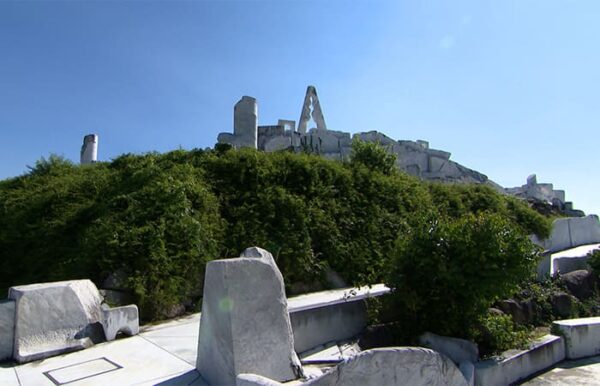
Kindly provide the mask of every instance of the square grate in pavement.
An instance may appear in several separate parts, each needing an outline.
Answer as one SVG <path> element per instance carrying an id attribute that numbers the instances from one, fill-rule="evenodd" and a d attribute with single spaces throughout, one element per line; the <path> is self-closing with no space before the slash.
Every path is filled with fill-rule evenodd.
<path id="1" fill-rule="evenodd" d="M 59 386 L 68 384 L 93 377 L 123 368 L 123 367 L 112 361 L 104 357 L 99 358 L 47 371 L 43 373 L 46 377 L 52 381 L 55 385 Z"/>

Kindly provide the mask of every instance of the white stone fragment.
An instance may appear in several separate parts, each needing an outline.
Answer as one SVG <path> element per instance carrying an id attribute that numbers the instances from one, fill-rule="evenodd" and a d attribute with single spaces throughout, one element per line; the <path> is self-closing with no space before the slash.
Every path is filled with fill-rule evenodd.
<path id="1" fill-rule="evenodd" d="M 254 374 L 239 374 L 236 379 L 236 386 L 280 386 L 283 385 L 279 382 L 274 381 L 266 377 Z"/>
<path id="2" fill-rule="evenodd" d="M 235 106 L 234 133 L 219 133 L 217 142 L 229 144 L 236 148 L 248 146 L 268 152 L 289 149 L 298 152 L 311 152 L 333 160 L 346 160 L 350 158 L 352 141 L 349 132 L 327 130 L 319 100 L 314 86 L 308 86 L 298 126 L 295 132 L 295 121 L 279 120 L 276 126 L 257 126 L 257 114 L 256 99 L 244 96 Z M 486 176 L 450 160 L 451 153 L 430 148 L 428 142 L 423 140 L 411 141 L 396 141 L 376 131 L 370 131 L 353 135 L 363 141 L 381 144 L 388 152 L 396 157 L 396 166 L 407 173 L 429 180 L 464 183 L 489 183 L 501 192 L 505 190 L 491 181 Z M 317 127 L 307 126 L 312 119 Z M 558 191 L 552 191 L 554 195 L 562 197 Z M 522 188 L 517 188 L 520 193 Z"/>
<path id="3" fill-rule="evenodd" d="M 553 184 L 545 183 L 538 183 L 536 175 L 534 174 L 528 176 L 526 184 L 519 187 L 510 188 L 506 188 L 505 192 L 509 194 L 524 198 L 530 198 L 543 201 L 550 203 L 556 203 L 560 205 L 565 204 L 565 194 L 564 190 L 554 190 Z"/>
<path id="4" fill-rule="evenodd" d="M 296 121 L 292 120 L 288 120 L 280 119 L 279 118 L 277 126 L 283 126 L 286 131 L 289 131 L 294 132 L 296 129 Z"/>
<path id="5" fill-rule="evenodd" d="M 462 374 L 450 359 L 432 350 L 415 347 L 391 347 L 364 351 L 335 367 L 320 378 L 307 382 L 306 385 L 315 386 L 350 386 L 381 385 L 392 386 L 409 385 L 413 386 L 438 385 L 466 386 L 467 382 Z"/>
<path id="6" fill-rule="evenodd" d="M 430 332 L 427 332 L 419 337 L 419 344 L 445 355 L 457 364 L 467 361 L 470 362 L 476 362 L 479 358 L 478 348 L 477 344 L 466 340 L 452 337 L 441 336 Z"/>
<path id="7" fill-rule="evenodd" d="M 238 141 L 239 146 L 246 147 L 257 148 L 258 107 L 255 98 L 247 96 L 243 96 L 234 107 L 234 134 Z"/>
<path id="8" fill-rule="evenodd" d="M 303 105 L 298 127 L 298 132 L 303 134 L 307 132 L 307 125 L 311 118 L 313 119 L 317 127 L 315 128 L 322 130 L 327 130 L 324 119 L 322 111 L 315 87 L 313 86 L 308 86 L 307 89 Z"/>
<path id="9" fill-rule="evenodd" d="M 234 108 L 234 133 L 220 133 L 218 136 L 218 142 L 221 143 L 229 144 L 236 148 L 245 147 L 257 148 L 258 128 L 258 106 L 255 98 L 248 96 L 243 96 L 236 104 Z"/>
<path id="10" fill-rule="evenodd" d="M 136 305 L 129 305 L 113 308 L 103 309 L 103 317 L 102 324 L 107 342 L 114 340 L 119 332 L 123 333 L 130 336 L 137 335 L 139 332 L 139 313 Z"/>
<path id="11" fill-rule="evenodd" d="M 416 142 L 424 149 L 428 149 L 429 147 L 429 142 L 424 140 L 417 140 Z"/>
<path id="12" fill-rule="evenodd" d="M 288 149 L 292 144 L 292 138 L 287 136 L 279 136 L 268 139 L 265 143 L 264 146 L 264 151 L 271 152 L 283 150 Z"/>
<path id="13" fill-rule="evenodd" d="M 14 327 L 15 315 L 15 301 L 10 300 L 0 302 L 0 361 L 11 358 L 13 355 Z"/>
<path id="14" fill-rule="evenodd" d="M 89 134 L 84 137 L 83 143 L 80 154 L 80 164 L 87 164 L 92 163 L 97 161 L 98 136 L 99 135 L 93 134 Z"/>
<path id="15" fill-rule="evenodd" d="M 551 235 L 548 239 L 541 242 L 543 247 L 551 252 L 561 251 L 583 245 L 590 244 L 600 243 L 600 223 L 597 215 L 589 215 L 585 217 L 577 217 L 561 218 L 554 221 Z"/>
<path id="16" fill-rule="evenodd" d="M 235 385 L 237 374 L 250 373 L 267 377 L 277 381 L 286 381 L 294 379 L 301 375 L 301 364 L 294 350 L 294 343 L 284 288 L 283 278 L 270 253 L 260 248 L 249 248 L 238 258 L 211 261 L 207 264 L 206 269 L 198 346 L 197 369 L 210 384 L 219 385 Z"/>
<path id="17" fill-rule="evenodd" d="M 15 300 L 15 320 L 14 359 L 21 363 L 48 357 L 60 353 L 89 347 L 95 341 L 102 341 L 101 325 L 102 317 L 101 303 L 102 299 L 95 285 L 90 280 L 77 280 L 10 287 L 9 292 L 9 299 Z"/>
<path id="18" fill-rule="evenodd" d="M 553 329 L 558 330 L 565 340 L 566 356 L 569 359 L 576 359 L 600 354 L 600 317 L 585 318 L 557 321 L 553 322 Z"/>
<path id="19" fill-rule="evenodd" d="M 600 223 L 597 215 L 588 215 L 588 216 L 579 218 L 575 217 L 570 220 L 570 229 L 572 236 L 571 238 L 573 247 L 589 244 L 600 243 Z"/>

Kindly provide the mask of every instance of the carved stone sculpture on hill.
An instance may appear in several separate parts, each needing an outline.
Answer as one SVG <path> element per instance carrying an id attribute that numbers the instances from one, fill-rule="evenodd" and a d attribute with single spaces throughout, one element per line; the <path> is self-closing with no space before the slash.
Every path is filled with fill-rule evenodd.
<path id="1" fill-rule="evenodd" d="M 235 106 L 234 133 L 219 133 L 217 142 L 229 144 L 235 148 L 250 147 L 269 152 L 287 150 L 297 152 L 311 152 L 333 160 L 345 160 L 350 157 L 352 146 L 352 137 L 382 145 L 388 152 L 396 157 L 396 167 L 412 175 L 428 180 L 465 183 L 483 183 L 488 184 L 499 190 L 503 189 L 492 182 L 484 175 L 450 160 L 450 153 L 430 148 L 428 142 L 420 140 L 416 141 L 396 141 L 376 131 L 358 133 L 353 136 L 348 132 L 328 130 L 324 119 L 322 110 L 315 86 L 308 86 L 302 107 L 300 120 L 297 129 L 294 121 L 280 119 L 276 125 L 257 126 L 257 107 L 255 98 L 245 96 Z M 312 120 L 317 127 L 307 127 Z"/>
<path id="2" fill-rule="evenodd" d="M 306 134 L 307 130 L 307 125 L 311 118 L 313 119 L 317 126 L 316 128 L 319 130 L 327 130 L 325 122 L 319 100 L 317 94 L 315 86 L 308 86 L 307 89 L 303 105 L 300 119 L 298 127 L 298 132 L 302 134 Z"/>
<path id="3" fill-rule="evenodd" d="M 83 143 L 80 154 L 80 164 L 86 164 L 93 163 L 97 161 L 98 136 L 99 135 L 93 134 L 89 134 L 84 137 Z"/>

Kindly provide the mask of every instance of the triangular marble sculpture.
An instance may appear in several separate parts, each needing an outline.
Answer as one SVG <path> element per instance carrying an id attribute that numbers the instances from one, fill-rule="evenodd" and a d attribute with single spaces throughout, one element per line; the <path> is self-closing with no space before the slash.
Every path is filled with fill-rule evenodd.
<path id="1" fill-rule="evenodd" d="M 307 131 L 307 125 L 311 118 L 313 119 L 317 126 L 317 129 L 322 130 L 327 130 L 321 107 L 319 101 L 316 90 L 315 86 L 308 86 L 302 109 L 299 125 L 297 131 L 300 133 L 305 134 Z"/>

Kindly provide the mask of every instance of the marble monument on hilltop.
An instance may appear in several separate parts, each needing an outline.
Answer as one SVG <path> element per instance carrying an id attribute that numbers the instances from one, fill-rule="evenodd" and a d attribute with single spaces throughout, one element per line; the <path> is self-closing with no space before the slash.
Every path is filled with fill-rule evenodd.
<path id="1" fill-rule="evenodd" d="M 234 107 L 234 133 L 219 133 L 218 142 L 222 144 L 229 144 L 235 148 L 248 147 L 270 152 L 284 150 L 299 152 L 306 151 L 318 154 L 330 159 L 341 160 L 347 159 L 351 151 L 352 138 L 356 137 L 364 141 L 379 143 L 396 156 L 396 165 L 407 173 L 424 179 L 450 182 L 487 183 L 501 189 L 484 175 L 450 160 L 450 153 L 429 148 L 428 142 L 420 140 L 415 142 L 406 140 L 396 141 L 377 131 L 362 132 L 352 135 L 348 132 L 328 130 L 315 86 L 308 86 L 301 112 L 298 128 L 295 121 L 280 119 L 276 125 L 258 125 L 258 106 L 255 98 L 244 96 Z M 309 128 L 309 123 L 313 121 L 316 127 Z"/>
<path id="2" fill-rule="evenodd" d="M 83 140 L 83 144 L 80 153 L 80 164 L 86 164 L 93 163 L 97 161 L 98 137 L 98 135 L 94 134 L 90 134 L 85 136 Z"/>

